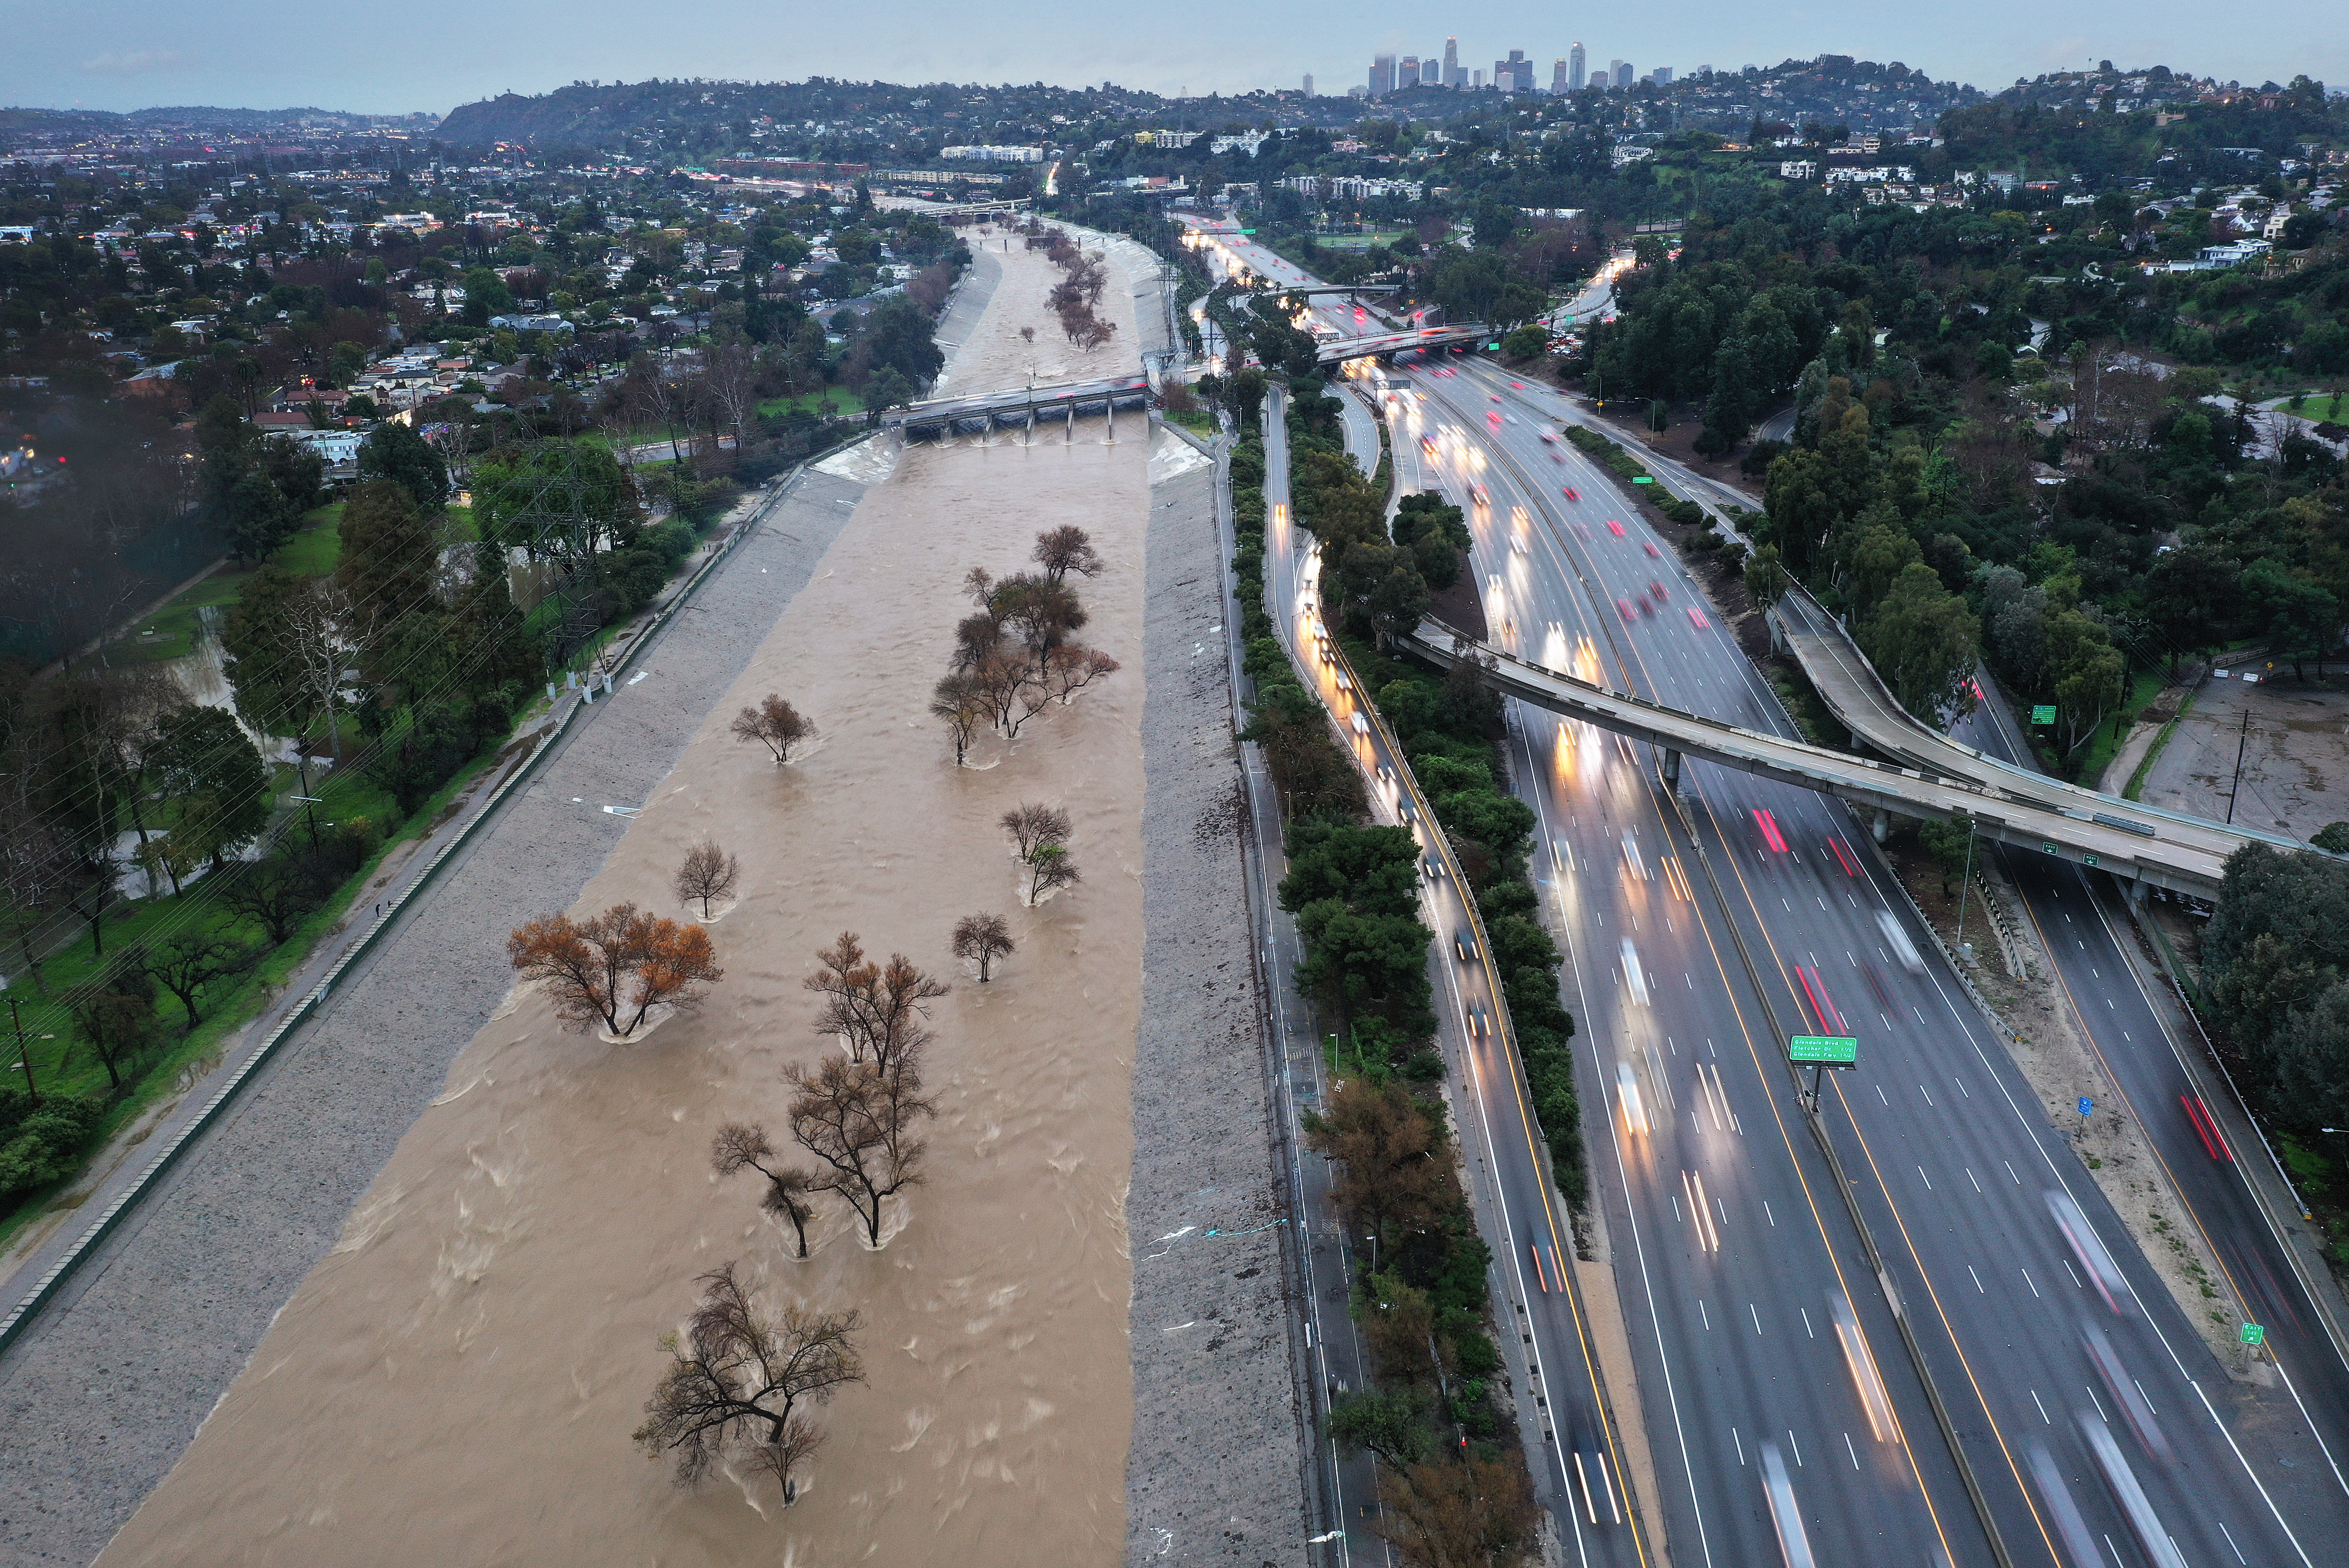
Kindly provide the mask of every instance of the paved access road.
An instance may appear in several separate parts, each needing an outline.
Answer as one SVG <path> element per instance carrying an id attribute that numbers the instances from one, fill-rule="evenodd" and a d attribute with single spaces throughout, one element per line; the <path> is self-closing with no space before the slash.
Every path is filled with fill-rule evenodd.
<path id="1" fill-rule="evenodd" d="M 2125 1563 L 2174 1536 L 2189 1561 L 2308 1562 L 2347 1518 L 2339 1496 L 2278 1494 L 2283 1478 L 2327 1468 L 2307 1425 L 2263 1419 L 2252 1442 L 2235 1388 L 2151 1274 L 1983 1022 L 1842 808 L 1809 793 L 1692 762 L 1677 800 L 1660 789 L 1651 762 L 1605 736 L 1521 713 L 1514 739 L 1521 782 L 1540 807 L 1556 879 L 1550 913 L 1574 956 L 1588 1122 L 1624 1302 L 1642 1353 L 1641 1383 L 1656 1442 L 1677 1559 L 1766 1562 L 1777 1548 L 1755 1447 L 1762 1431 L 1783 1431 L 1782 1455 L 1820 1561 L 1925 1560 L 1934 1545 L 1968 1563 L 1989 1554 L 1929 1419 L 1878 1291 L 1855 1274 L 1857 1238 L 1795 1130 L 1781 1039 L 1796 1031 L 1857 1036 L 1861 1066 L 1826 1084 L 1827 1125 L 2001 1536 L 2014 1561 L 2085 1563 L 2104 1534 Z M 1472 504 L 1480 578 L 1500 645 L 1659 700 L 1786 735 L 1792 727 L 1666 550 L 1630 513 L 1604 469 L 1546 434 L 1550 395 L 1458 359 L 1400 373 L 1413 395 L 1395 443 L 1406 486 L 1433 484 Z M 1907 1439 L 1871 1447 L 1866 1414 L 1795 1259 L 1813 1248 L 1831 1259 Z M 2075 1203 L 2129 1284 L 2107 1308 L 2050 1210 L 2051 1191 Z M 2144 1398 L 2163 1458 L 2139 1438 L 2096 1367 L 2092 1325 Z M 2097 1435 L 2109 1431 L 2142 1500 L 2109 1481 Z M 1692 1222 L 1701 1177 L 1713 1222 Z"/>

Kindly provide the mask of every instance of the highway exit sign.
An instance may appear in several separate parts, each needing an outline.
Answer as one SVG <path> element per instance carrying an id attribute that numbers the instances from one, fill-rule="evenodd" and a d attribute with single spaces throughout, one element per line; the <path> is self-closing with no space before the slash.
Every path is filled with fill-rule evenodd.
<path id="1" fill-rule="evenodd" d="M 1631 482 L 1638 484 L 1651 484 L 1655 482 L 1651 477 L 1642 475 L 1634 477 Z"/>
<path id="2" fill-rule="evenodd" d="M 1795 1063 L 1834 1065 L 1845 1067 L 1856 1066 L 1857 1039 L 1852 1037 L 1798 1035 L 1789 1037 L 1789 1058 Z"/>
<path id="3" fill-rule="evenodd" d="M 2033 707 L 2031 722 L 2033 726 L 2052 725 L 2056 721 L 2057 710 L 2054 705 L 2037 705 Z"/>
<path id="4" fill-rule="evenodd" d="M 2261 1325 L 2246 1322 L 2240 1326 L 2240 1340 L 2242 1345 L 2249 1346 L 2259 1346 L 2264 1342 L 2264 1328 Z"/>

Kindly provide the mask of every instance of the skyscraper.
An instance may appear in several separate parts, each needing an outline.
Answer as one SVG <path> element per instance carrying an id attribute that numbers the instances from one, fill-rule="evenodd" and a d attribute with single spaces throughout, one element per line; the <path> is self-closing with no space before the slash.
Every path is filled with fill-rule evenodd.
<path id="1" fill-rule="evenodd" d="M 1533 84 L 1533 66 L 1526 57 L 1523 50 L 1511 50 L 1506 59 L 1495 61 L 1493 81 L 1495 88 L 1505 92 L 1531 90 Z"/>
<path id="2" fill-rule="evenodd" d="M 1393 90 L 1396 61 L 1392 54 L 1375 55 L 1368 77 L 1368 93 L 1373 98 L 1385 96 Z"/>
<path id="3" fill-rule="evenodd" d="M 1416 56 L 1403 56 L 1396 71 L 1395 87 L 1398 90 L 1417 85 L 1420 61 Z"/>
<path id="4" fill-rule="evenodd" d="M 1422 85 L 1444 86 L 1441 63 L 1434 55 L 1422 57 L 1419 80 Z"/>
<path id="5" fill-rule="evenodd" d="M 1610 59 L 1605 72 L 1599 77 L 1598 84 L 1602 89 L 1613 87 L 1619 75 L 1628 68 L 1625 62 L 1619 59 Z"/>
<path id="6" fill-rule="evenodd" d="M 1569 87 L 1574 92 L 1583 90 L 1587 84 L 1586 52 L 1583 44 L 1578 41 L 1572 46 L 1569 52 Z"/>
<path id="7" fill-rule="evenodd" d="M 1303 95 L 1309 98 L 1315 95 L 1314 79 L 1311 74 L 1308 73 L 1303 76 L 1302 82 L 1302 89 Z"/>
<path id="8" fill-rule="evenodd" d="M 1464 78 L 1458 62 L 1458 45 L 1456 36 L 1446 38 L 1443 58 L 1443 85 L 1455 88 L 1465 86 Z"/>
<path id="9" fill-rule="evenodd" d="M 1569 61 L 1565 57 L 1559 57 L 1554 62 L 1550 89 L 1553 95 L 1564 95 L 1569 91 Z"/>
<path id="10" fill-rule="evenodd" d="M 1658 85 L 1669 85 L 1673 79 L 1673 67 L 1660 67 L 1655 68 L 1651 74 L 1652 80 Z"/>
<path id="11" fill-rule="evenodd" d="M 1614 85 L 1619 88 L 1628 89 L 1633 86 L 1635 78 L 1633 66 L 1629 62 L 1619 62 L 1616 67 L 1614 73 Z"/>

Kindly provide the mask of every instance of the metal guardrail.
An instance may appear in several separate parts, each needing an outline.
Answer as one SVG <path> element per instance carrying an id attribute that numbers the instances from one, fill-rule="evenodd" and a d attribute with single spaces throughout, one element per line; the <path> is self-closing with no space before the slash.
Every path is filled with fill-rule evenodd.
<path id="1" fill-rule="evenodd" d="M 300 1027 L 316 1015 L 354 964 L 372 951 L 406 907 L 424 892 L 446 863 L 490 822 L 517 786 L 528 779 L 592 702 L 583 699 L 557 718 L 530 754 L 502 779 L 490 796 L 361 935 L 232 1072 L 194 1117 L 170 1137 L 127 1187 L 118 1193 L 0 1322 L 0 1353 L 5 1353 L 72 1275 L 167 1175 L 196 1140 L 208 1131 Z M 817 458 L 803 459 L 783 483 L 721 544 L 648 621 L 605 677 L 606 681 L 631 665 L 711 573 L 756 531 Z"/>

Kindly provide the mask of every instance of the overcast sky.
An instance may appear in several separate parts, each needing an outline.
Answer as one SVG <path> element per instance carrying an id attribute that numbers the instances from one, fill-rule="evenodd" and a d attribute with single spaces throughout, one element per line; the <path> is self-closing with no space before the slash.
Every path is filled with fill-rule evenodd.
<path id="1" fill-rule="evenodd" d="M 14 10 L 0 56 L 0 106 L 120 108 L 171 105 L 438 112 L 505 90 L 537 94 L 574 80 L 689 77 L 792 81 L 816 75 L 895 81 L 1101 83 L 1174 93 L 1295 86 L 1309 71 L 1324 93 L 1363 81 L 1373 52 L 1440 53 L 1447 31 L 1460 35 L 1462 64 L 1484 68 L 1515 46 L 1547 67 L 1579 40 L 1594 63 L 1624 57 L 1638 67 L 1728 68 L 1828 52 L 1893 61 L 1992 89 L 2022 77 L 2111 60 L 2255 82 L 2305 72 L 2336 84 L 2349 79 L 2349 34 L 2340 0 L 2272 0 L 2245 7 L 2195 0 L 1992 0 L 1925 5 L 1799 4 L 1793 10 L 1741 0 L 1697 0 L 1578 18 L 1568 7 L 1524 0 L 1480 0 L 1451 8 L 1371 0 L 1306 4 L 1206 0 L 1178 7 L 984 5 L 963 0 L 820 6 L 761 0 L 696 0 L 665 6 L 614 0 L 414 0 L 325 6 L 291 0 L 75 0 Z"/>

